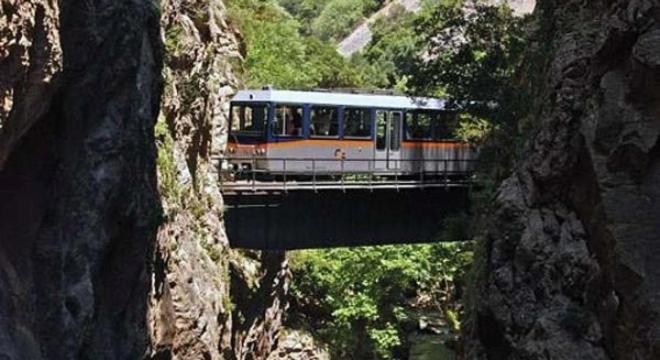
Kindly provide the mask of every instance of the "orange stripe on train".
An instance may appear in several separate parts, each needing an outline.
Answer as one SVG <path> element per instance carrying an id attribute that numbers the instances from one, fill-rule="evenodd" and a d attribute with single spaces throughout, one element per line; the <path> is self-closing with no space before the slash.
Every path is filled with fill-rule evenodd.
<path id="1" fill-rule="evenodd" d="M 435 142 L 427 141 L 423 142 L 409 141 L 402 141 L 402 147 L 407 148 L 446 148 L 450 149 L 457 148 L 466 148 L 470 146 L 466 143 L 456 142 L 440 142 L 442 141 Z"/>

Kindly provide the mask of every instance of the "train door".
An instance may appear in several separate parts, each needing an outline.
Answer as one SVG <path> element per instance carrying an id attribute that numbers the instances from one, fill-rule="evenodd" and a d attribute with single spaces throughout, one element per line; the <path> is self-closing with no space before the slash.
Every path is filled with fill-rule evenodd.
<path id="1" fill-rule="evenodd" d="M 398 111 L 390 111 L 378 110 L 376 113 L 376 136 L 374 169 L 379 171 L 396 170 L 400 170 L 400 152 L 402 124 L 402 112 Z"/>

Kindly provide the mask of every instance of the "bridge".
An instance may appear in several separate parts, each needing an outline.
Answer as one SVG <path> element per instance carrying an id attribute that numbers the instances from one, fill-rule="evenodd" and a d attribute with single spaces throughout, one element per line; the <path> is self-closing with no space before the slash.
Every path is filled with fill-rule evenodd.
<path id="1" fill-rule="evenodd" d="M 281 162 L 280 171 L 267 173 L 259 169 L 258 158 L 245 158 L 249 165 L 231 174 L 223 173 L 220 183 L 226 207 L 225 223 L 231 247 L 267 250 L 287 250 L 332 247 L 434 242 L 440 240 L 444 221 L 448 216 L 465 212 L 468 205 L 468 195 L 471 184 L 474 160 L 443 159 L 438 160 L 310 159 L 268 159 L 269 162 Z"/>

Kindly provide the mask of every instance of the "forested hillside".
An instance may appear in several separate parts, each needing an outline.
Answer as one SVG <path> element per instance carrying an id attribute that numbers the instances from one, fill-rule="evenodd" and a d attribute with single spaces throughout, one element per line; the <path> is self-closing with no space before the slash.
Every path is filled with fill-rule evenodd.
<path id="1" fill-rule="evenodd" d="M 421 9 L 415 13 L 407 12 L 402 8 L 390 12 L 388 17 L 379 17 L 370 27 L 373 34 L 372 42 L 362 51 L 346 60 L 337 53 L 335 41 L 346 34 L 332 31 L 316 32 L 314 25 L 332 18 L 331 24 L 341 24 L 345 17 L 356 19 L 338 27 L 346 30 L 389 3 L 368 0 L 360 2 L 287 0 L 233 0 L 229 2 L 231 18 L 243 35 L 245 50 L 245 81 L 250 86 L 257 87 L 268 84 L 281 88 L 335 88 L 346 87 L 396 89 L 405 92 L 420 92 L 441 95 L 445 93 L 444 84 L 452 83 L 451 79 L 426 81 L 429 51 L 433 36 L 443 28 L 451 28 L 456 36 L 468 22 L 487 21 L 481 28 L 482 33 L 467 34 L 472 37 L 483 37 L 484 44 L 474 44 L 474 53 L 468 54 L 467 50 L 460 55 L 445 53 L 466 66 L 473 59 L 476 63 L 470 65 L 474 71 L 482 68 L 477 64 L 491 61 L 480 57 L 481 51 L 478 47 L 496 46 L 496 35 L 503 35 L 506 42 L 512 37 L 520 36 L 514 28 L 510 33 L 505 27 L 510 26 L 505 18 L 513 19 L 513 12 L 506 6 L 494 7 L 479 5 L 483 9 L 491 9 L 488 14 L 475 15 L 471 13 L 466 19 L 460 18 L 464 13 L 462 0 L 424 0 L 420 2 Z M 445 62 L 439 69 L 459 73 Z M 499 26 L 494 33 L 488 34 L 489 26 Z M 346 9 L 345 4 L 355 4 Z M 455 42 L 459 38 L 446 39 Z M 499 51 L 506 52 L 507 46 Z M 416 78 L 418 84 L 411 84 Z M 492 67 L 501 64 L 488 64 Z"/>
<path id="2" fill-rule="evenodd" d="M 306 2 L 284 1 L 280 4 L 275 1 L 243 0 L 233 0 L 229 2 L 231 17 L 243 35 L 245 47 L 245 56 L 246 82 L 249 86 L 258 87 L 268 84 L 287 89 L 295 88 L 306 89 L 320 87 L 324 88 L 339 87 L 355 87 L 365 85 L 365 77 L 338 54 L 328 36 L 320 36 L 312 31 L 312 23 L 323 17 L 323 2 L 310 1 Z M 350 1 L 343 3 L 350 4 L 355 3 Z"/>

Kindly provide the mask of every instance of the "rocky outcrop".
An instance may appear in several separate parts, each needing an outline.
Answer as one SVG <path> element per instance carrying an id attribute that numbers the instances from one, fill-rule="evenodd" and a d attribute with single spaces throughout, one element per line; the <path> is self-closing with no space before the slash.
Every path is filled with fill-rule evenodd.
<path id="1" fill-rule="evenodd" d="M 265 358 L 275 345 L 284 314 L 289 275 L 283 254 L 243 253 L 229 249 L 223 227 L 223 203 L 218 189 L 216 163 L 223 150 L 228 98 L 239 85 L 241 58 L 237 35 L 226 22 L 224 5 L 218 0 L 169 0 L 162 2 L 162 16 L 152 1 L 3 0 L 0 5 L 0 250 L 0 359 L 100 359 L 179 358 L 238 359 Z M 165 90 L 160 109 L 163 73 L 165 78 Z"/>
<path id="2" fill-rule="evenodd" d="M 161 48 L 157 9 L 148 1 L 115 2 L 62 0 L 57 2 L 34 0 L 3 0 L 0 7 L 0 163 L 0 349 L 0 359 L 141 358 L 147 349 L 148 334 L 145 316 L 149 287 L 149 263 L 160 215 L 156 178 L 156 152 L 153 129 L 158 112 L 161 89 Z"/>
<path id="3" fill-rule="evenodd" d="M 229 63 L 231 59 L 241 61 L 237 41 L 225 24 L 223 3 L 216 1 L 173 1 L 162 2 L 163 15 L 161 20 L 166 50 L 165 73 L 166 82 L 161 114 L 157 130 L 159 153 L 159 186 L 165 212 L 165 224 L 160 228 L 156 250 L 150 316 L 153 358 L 221 358 L 222 348 L 230 348 L 230 335 L 223 334 L 223 329 L 231 331 L 231 304 L 229 292 L 228 246 L 222 222 L 222 200 L 218 187 L 212 156 L 218 156 L 222 145 L 222 134 L 229 97 L 237 86 L 238 82 Z"/>
<path id="4" fill-rule="evenodd" d="M 0 9 L 0 90 L 0 171 L 10 153 L 20 140 L 41 117 L 48 111 L 52 97 L 56 89 L 56 77 L 62 70 L 62 55 L 58 29 L 59 23 L 59 9 L 53 2 L 38 0 L 32 1 L 12 0 L 5 0 Z"/>
<path id="5" fill-rule="evenodd" d="M 160 228 L 154 259 L 154 272 L 149 314 L 152 346 L 150 356 L 155 359 L 254 359 L 265 358 L 275 345 L 286 306 L 286 294 L 288 290 L 288 269 L 283 254 L 249 253 L 230 249 L 224 230 L 222 197 L 218 185 L 218 163 L 225 145 L 229 99 L 240 85 L 242 59 L 240 37 L 227 20 L 227 12 L 221 0 L 167 0 L 162 3 L 162 23 L 165 47 L 165 88 L 160 119 L 157 127 L 159 187 L 165 212 L 165 224 Z"/>
<path id="6" fill-rule="evenodd" d="M 346 37 L 337 45 L 337 51 L 344 57 L 349 57 L 365 48 L 372 41 L 373 35 L 370 27 L 380 18 L 389 18 L 400 11 L 415 12 L 419 11 L 421 8 L 420 0 L 395 0 L 388 3 L 360 24 Z"/>
<path id="7" fill-rule="evenodd" d="M 528 150 L 512 176 L 504 182 L 486 222 L 477 267 L 479 278 L 466 334 L 466 349 L 471 359 L 660 359 L 660 272 L 656 264 L 660 258 L 660 154 L 658 147 L 660 126 L 660 2 L 648 0 L 618 1 L 560 1 L 546 0 L 537 2 L 537 27 L 531 60 L 550 59 L 547 65 L 537 64 L 544 75 L 534 89 L 537 103 L 533 118 L 536 129 Z"/>
<path id="8" fill-rule="evenodd" d="M 304 330 L 286 330 L 286 333 L 283 333 L 276 349 L 269 355 L 268 360 L 330 360 L 331 356 L 327 346 L 319 343 L 312 334 Z"/>
<path id="9" fill-rule="evenodd" d="M 518 15 L 524 15 L 532 13 L 536 4 L 537 0 L 495 0 L 494 3 L 499 4 L 505 3 Z"/>

